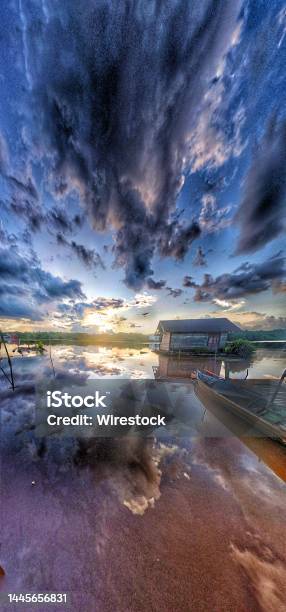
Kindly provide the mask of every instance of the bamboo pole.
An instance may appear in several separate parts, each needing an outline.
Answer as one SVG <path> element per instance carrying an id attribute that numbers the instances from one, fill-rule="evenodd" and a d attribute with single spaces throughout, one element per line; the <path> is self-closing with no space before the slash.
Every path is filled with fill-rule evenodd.
<path id="1" fill-rule="evenodd" d="M 14 379 L 13 372 L 12 364 L 11 360 L 7 347 L 2 331 L 0 329 L 0 335 L 2 342 L 3 342 L 7 357 L 10 371 L 10 374 L 11 378 L 10 383 L 14 392 L 15 389 Z M 7 374 L 6 377 L 7 379 Z M 9 381 L 9 378 L 8 379 Z"/>
<path id="2" fill-rule="evenodd" d="M 0 368 L 0 369 L 3 374 L 8 381 L 10 385 L 12 384 L 10 379 L 8 375 L 2 367 L 1 365 Z"/>

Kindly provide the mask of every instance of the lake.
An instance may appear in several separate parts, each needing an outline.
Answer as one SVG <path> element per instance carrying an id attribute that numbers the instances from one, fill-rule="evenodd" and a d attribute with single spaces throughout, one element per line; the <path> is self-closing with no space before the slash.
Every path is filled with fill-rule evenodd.
<path id="1" fill-rule="evenodd" d="M 198 368 L 211 370 L 224 377 L 226 366 L 231 378 L 245 378 L 248 369 L 248 378 L 279 378 L 286 366 L 286 353 L 279 349 L 258 349 L 251 359 L 224 358 L 211 356 L 207 357 L 173 357 L 155 353 L 146 346 L 132 347 L 110 346 L 83 346 L 54 344 L 51 348 L 52 361 L 57 372 L 67 371 L 72 375 L 73 373 L 84 374 L 89 378 L 114 377 L 139 379 L 156 377 L 189 378 L 192 372 Z M 19 384 L 31 376 L 52 374 L 52 367 L 48 348 L 42 356 L 32 352 L 23 356 L 12 352 L 16 347 L 11 345 L 8 350 L 13 356 L 13 365 L 15 373 L 16 385 L 18 380 Z M 1 387 L 7 386 L 4 378 L 0 381 Z M 6 356 L 2 347 L 2 357 Z"/>
<path id="2" fill-rule="evenodd" d="M 2 582 L 2 592 L 67 592 L 69 605 L 52 609 L 130 612 L 162 609 L 168 612 L 196 610 L 213 610 L 217 612 L 239 612 L 243 610 L 281 612 L 285 610 L 286 592 L 285 525 L 286 485 L 243 440 L 229 432 L 203 404 L 197 396 L 190 375 L 197 367 L 207 367 L 222 375 L 227 367 L 230 377 L 252 377 L 279 378 L 285 366 L 285 353 L 278 350 L 259 349 L 251 361 L 196 358 L 164 358 L 143 347 L 52 345 L 53 368 L 58 379 L 85 381 L 102 377 L 128 379 L 167 378 L 176 389 L 183 390 L 188 400 L 192 429 L 183 436 L 169 436 L 164 440 L 157 439 L 155 430 L 148 438 L 92 439 L 84 441 L 72 438 L 36 438 L 33 426 L 35 416 L 33 385 L 43 377 L 54 377 L 49 354 L 13 357 L 16 391 L 7 391 L 7 380 L 1 380 L 2 535 L 1 564 L 5 572 Z"/>

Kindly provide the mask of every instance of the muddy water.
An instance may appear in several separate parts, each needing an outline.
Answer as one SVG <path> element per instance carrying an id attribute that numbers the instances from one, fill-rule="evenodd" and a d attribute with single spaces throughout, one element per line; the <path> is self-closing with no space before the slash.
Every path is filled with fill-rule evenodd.
<path id="1" fill-rule="evenodd" d="M 6 572 L 2 580 L 2 591 L 31 592 L 68 592 L 68 605 L 52 609 L 93 612 L 163 610 L 231 612 L 255 611 L 283 612 L 286 604 L 285 514 L 286 500 L 286 485 L 242 442 L 233 435 L 224 435 L 223 425 L 217 420 L 217 437 L 205 436 L 208 419 L 214 424 L 214 415 L 206 413 L 189 383 L 190 409 L 206 415 L 202 427 L 195 436 L 177 439 L 168 438 L 163 443 L 156 440 L 156 435 L 149 439 L 91 440 L 87 443 L 69 439 L 36 440 L 32 431 L 34 398 L 31 389 L 1 395 L 1 421 L 2 494 L 4 502 L 1 509 L 2 541 L 0 564 Z M 56 371 L 74 376 L 103 376 L 105 367 L 116 376 L 142 372 L 142 376 L 151 374 L 155 355 L 131 351 L 131 356 L 107 348 L 108 356 L 88 350 L 84 356 L 72 347 L 59 347 L 54 353 Z M 29 357 L 17 361 L 18 379 L 26 382 L 42 375 L 49 367 L 48 358 Z M 272 365 L 267 375 L 274 375 Z M 13 610 L 12 605 L 2 609 Z"/>

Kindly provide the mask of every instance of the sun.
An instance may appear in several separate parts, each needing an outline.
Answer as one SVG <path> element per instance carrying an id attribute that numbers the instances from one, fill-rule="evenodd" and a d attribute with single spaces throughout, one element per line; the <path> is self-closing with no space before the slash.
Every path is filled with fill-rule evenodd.
<path id="1" fill-rule="evenodd" d="M 91 310 L 86 312 L 82 321 L 83 327 L 94 327 L 100 332 L 106 332 L 112 329 L 111 317 L 111 313 L 108 313 L 108 311 L 100 312 L 95 312 Z"/>

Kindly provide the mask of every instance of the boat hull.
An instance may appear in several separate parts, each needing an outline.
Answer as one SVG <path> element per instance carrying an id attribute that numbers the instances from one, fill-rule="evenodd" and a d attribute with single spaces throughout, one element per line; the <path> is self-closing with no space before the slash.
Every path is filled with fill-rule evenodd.
<path id="1" fill-rule="evenodd" d="M 205 395 L 219 403 L 219 407 L 225 412 L 229 412 L 233 415 L 244 421 L 248 426 L 244 429 L 249 431 L 249 424 L 256 430 L 265 436 L 270 437 L 283 443 L 286 444 L 286 430 L 284 431 L 278 426 L 267 421 L 262 417 L 248 409 L 240 405 L 237 402 L 214 389 L 211 385 L 211 381 L 222 380 L 215 376 L 211 376 L 202 372 L 198 371 L 197 376 L 197 382 L 199 389 L 203 390 Z M 253 382 L 257 387 L 258 381 L 254 381 Z M 247 381 L 251 383 L 252 381 Z"/>
<path id="2" fill-rule="evenodd" d="M 257 422 L 250 421 L 249 418 L 243 417 L 240 411 L 235 408 L 228 402 L 224 401 L 220 394 L 214 393 L 203 381 L 198 379 L 196 385 L 196 393 L 199 399 L 206 408 L 210 412 L 226 427 L 230 434 L 235 436 L 258 457 L 259 461 L 262 461 L 280 478 L 286 483 L 286 449 L 285 442 L 282 438 L 274 436 L 270 433 L 264 433 L 261 428 L 257 428 Z"/>

